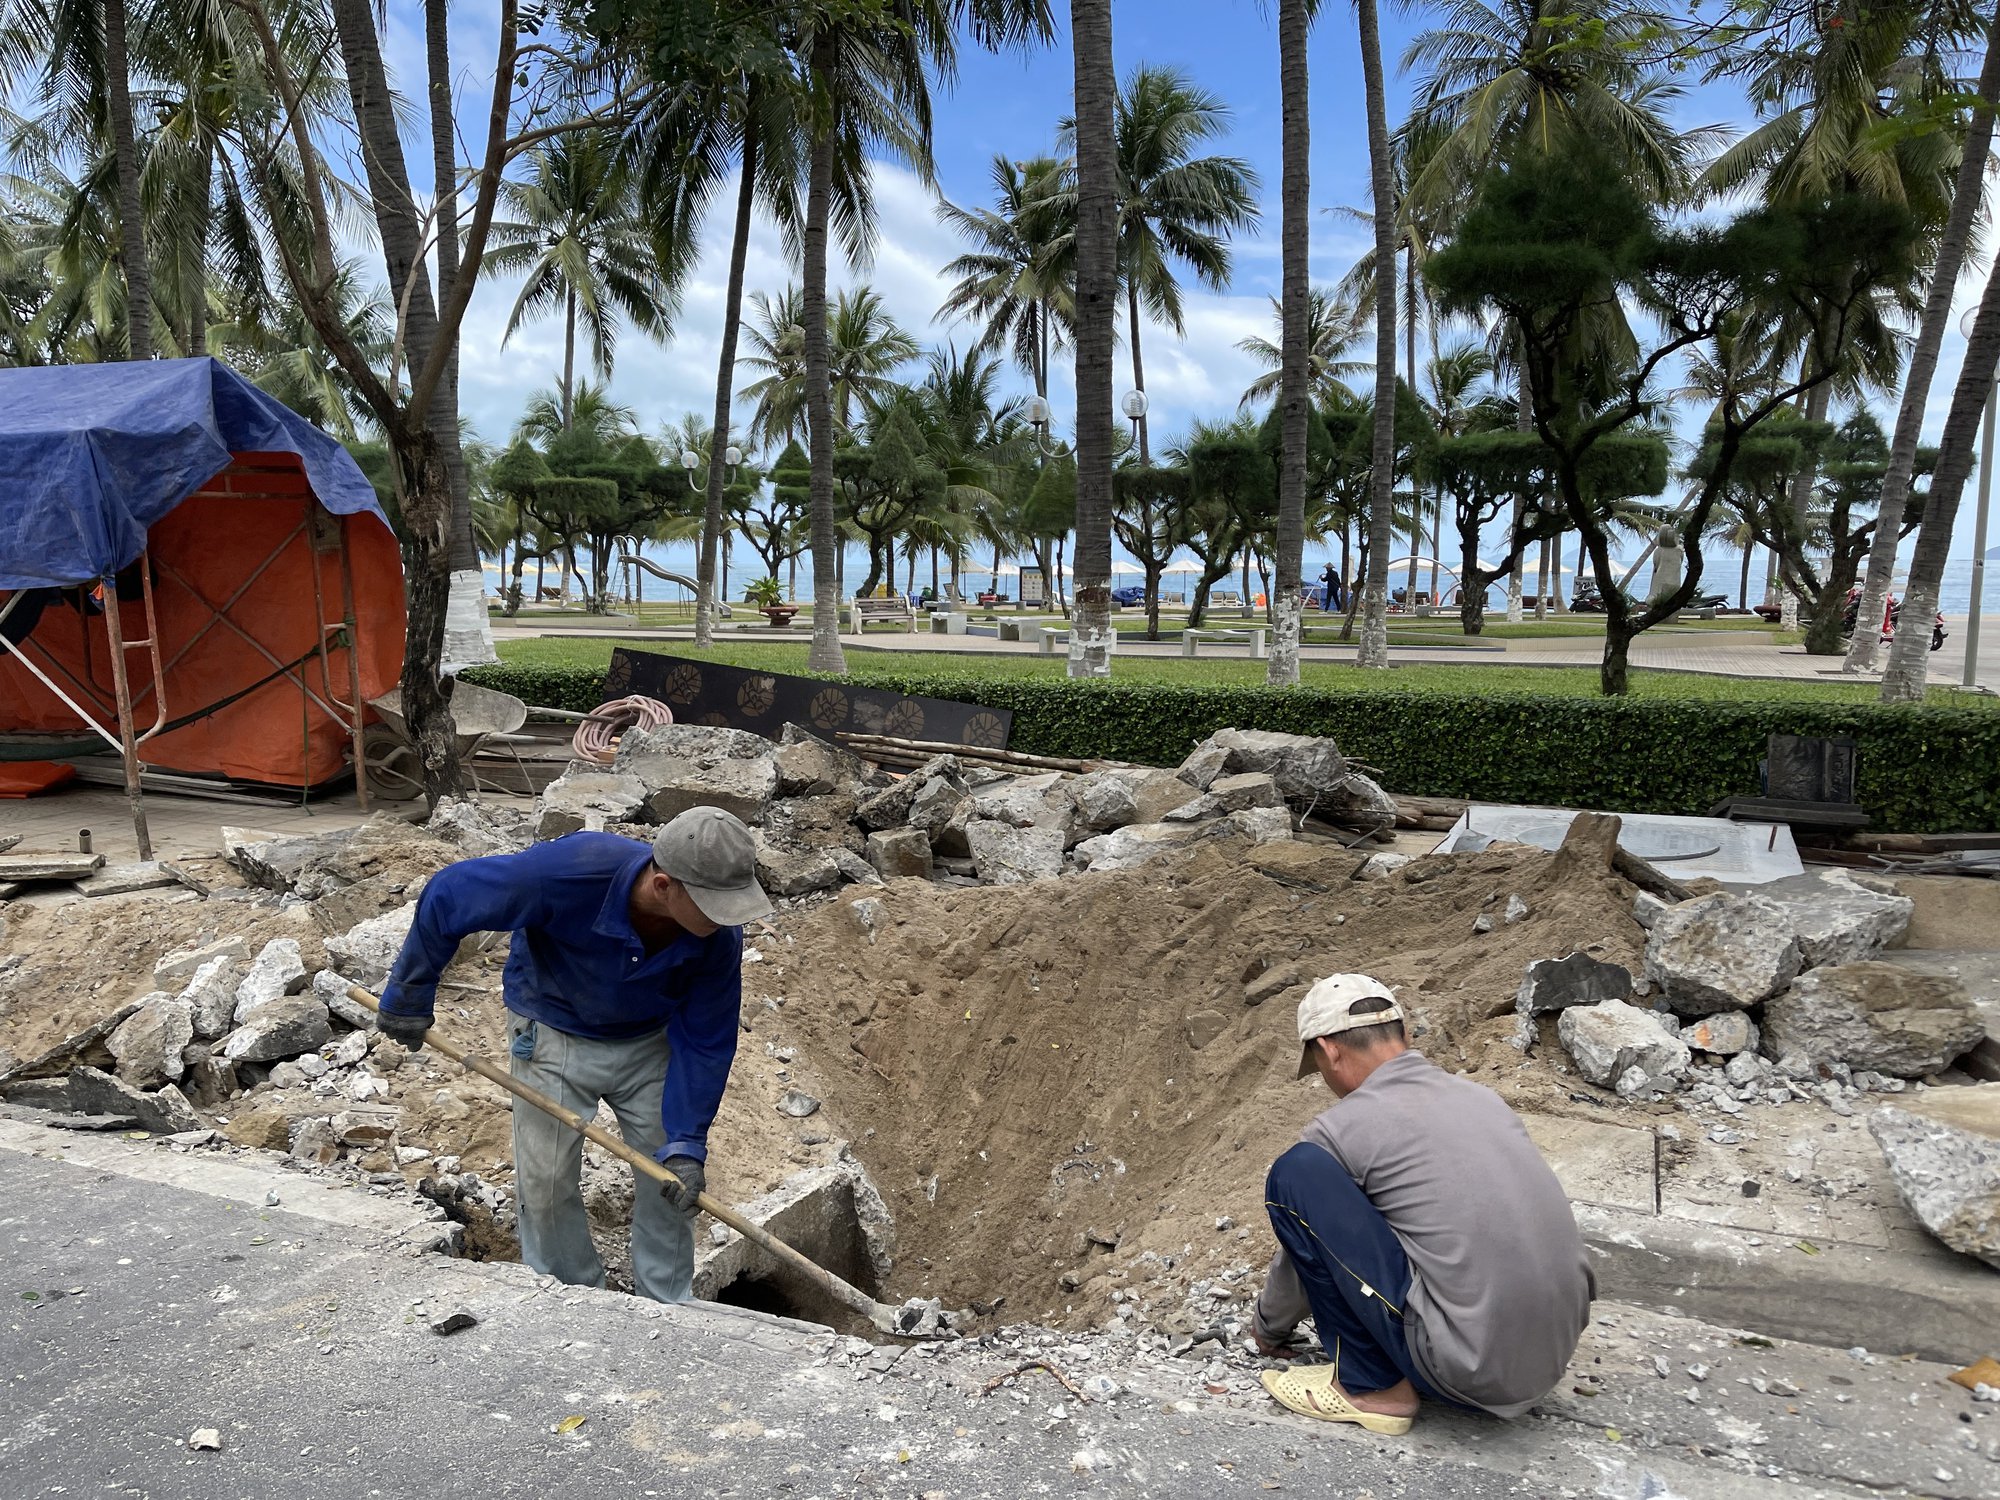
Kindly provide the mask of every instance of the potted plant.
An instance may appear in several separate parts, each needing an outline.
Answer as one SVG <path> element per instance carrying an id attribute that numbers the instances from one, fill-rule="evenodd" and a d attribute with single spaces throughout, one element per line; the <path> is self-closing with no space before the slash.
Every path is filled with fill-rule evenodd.
<path id="1" fill-rule="evenodd" d="M 773 628 L 787 628 L 798 612 L 798 606 L 784 602 L 781 584 L 776 577 L 767 577 L 753 582 L 746 587 L 745 600 L 764 614 Z"/>

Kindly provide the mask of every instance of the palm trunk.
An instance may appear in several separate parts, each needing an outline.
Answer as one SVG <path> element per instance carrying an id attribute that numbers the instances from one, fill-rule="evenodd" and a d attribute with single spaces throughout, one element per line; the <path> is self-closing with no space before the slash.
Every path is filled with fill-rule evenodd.
<path id="1" fill-rule="evenodd" d="M 1553 566 L 1552 553 L 1554 543 L 1552 538 L 1545 537 L 1541 542 L 1539 556 L 1538 589 L 1534 612 L 1537 621 L 1546 619 L 1550 584 L 1551 570 Z"/>
<path id="2" fill-rule="evenodd" d="M 576 301 L 574 290 L 565 290 L 565 326 L 564 359 L 559 396 L 562 427 L 566 433 L 572 430 L 574 411 L 574 378 L 576 314 Z"/>
<path id="3" fill-rule="evenodd" d="M 1308 361 L 1309 273 L 1309 153 L 1310 145 L 1307 0 L 1280 0 L 1278 19 L 1282 151 L 1281 232 L 1280 448 L 1276 542 L 1277 583 L 1271 597 L 1272 639 L 1266 683 L 1273 686 L 1297 685 L 1300 674 L 1299 652 L 1303 622 L 1304 517 L 1310 393 Z"/>
<path id="4" fill-rule="evenodd" d="M 1523 582 L 1526 548 L 1521 542 L 1521 534 L 1528 515 L 1529 496 L 1524 492 L 1514 497 L 1511 515 L 1510 543 L 1514 549 L 1509 573 L 1506 617 L 1507 623 L 1520 623 L 1524 617 Z M 1532 399 L 1526 360 L 1526 343 L 1524 335 L 1520 342 L 1517 394 L 1516 431 L 1532 432 Z"/>
<path id="5" fill-rule="evenodd" d="M 1136 279 L 1127 279 L 1128 322 L 1134 385 L 1134 389 L 1143 394 L 1146 389 L 1141 345 L 1140 310 Z M 1140 462 L 1142 466 L 1150 467 L 1148 418 L 1142 415 L 1136 422 Z"/>
<path id="6" fill-rule="evenodd" d="M 1743 558 L 1739 586 L 1739 609 L 1748 611 L 1747 596 L 1752 566 L 1754 543 L 1746 539 L 1743 549 Z"/>
<path id="7" fill-rule="evenodd" d="M 1391 157 L 1376 0 L 1357 0 L 1359 42 L 1364 75 L 1376 258 L 1376 364 L 1371 457 L 1368 572 L 1357 666 L 1385 669 L 1389 664 L 1387 633 L 1388 568 L 1394 533 L 1394 447 L 1397 296 L 1393 272 L 1395 261 L 1395 205 L 1391 174 Z"/>
<path id="8" fill-rule="evenodd" d="M 815 598 L 812 643 L 808 658 L 809 670 L 845 674 L 846 666 L 839 633 L 839 585 L 837 578 L 832 416 L 827 319 L 828 225 L 836 138 L 830 127 L 816 131 L 811 150 L 806 221 L 802 238 L 802 299 L 806 403 L 810 464 L 810 509 Z M 816 89 L 830 89 L 837 44 L 831 32 L 821 31 L 813 45 L 812 72 Z"/>
<path id="9" fill-rule="evenodd" d="M 151 271 L 142 215 L 139 163 L 131 101 L 127 44 L 127 17 L 125 0 L 105 0 L 103 17 L 105 68 L 118 197 L 119 245 L 127 289 L 126 323 L 129 360 L 150 360 L 154 355 Z"/>
<path id="10" fill-rule="evenodd" d="M 1077 168 L 1075 247 L 1076 269 L 1076 565 L 1075 614 L 1069 640 L 1068 676 L 1108 678 L 1112 639 L 1109 607 L 1111 554 L 1114 325 L 1117 293 L 1114 110 L 1115 83 L 1111 0 L 1071 0 Z"/>
<path id="11" fill-rule="evenodd" d="M 458 191 L 446 0 L 425 0 L 427 82 L 433 159 L 438 306 L 448 302 L 459 273 Z M 450 435 L 438 434 L 452 492 L 451 531 L 452 570 L 456 573 L 480 570 L 480 560 L 472 525 L 469 482 L 458 437 L 459 387 L 459 359 L 456 338 L 440 389 L 442 402 L 449 409 Z"/>
<path id="12" fill-rule="evenodd" d="M 452 562 L 452 491 L 450 461 L 458 446 L 456 418 L 447 382 L 439 381 L 423 413 L 401 412 L 402 421 L 386 434 L 402 484 L 400 495 L 406 527 L 407 630 L 401 684 L 408 729 L 422 765 L 428 801 L 464 794 L 465 785 L 446 688 L 440 677 Z M 424 249 L 391 95 L 381 57 L 373 0 L 333 0 L 332 9 L 391 293 L 404 308 L 404 342 L 409 368 L 419 371 L 429 362 L 440 333 L 430 282 L 422 264 Z"/>
<path id="13" fill-rule="evenodd" d="M 1896 557 L 1930 388 L 1949 323 L 1952 298 L 1981 201 L 1994 128 L 1994 110 L 1981 106 L 1972 110 L 1962 143 L 1951 211 L 1937 246 L 1922 324 L 1910 356 L 1857 617 L 1864 624 L 1853 633 L 1843 670 L 1860 673 L 1876 668 L 1878 632 L 1865 623 L 1882 620 L 1896 566 Z M 2000 47 L 1988 45 L 1977 87 L 1978 98 L 1990 102 L 2000 97 Z M 1992 32 L 2000 35 L 2000 8 L 1996 8 Z"/>
<path id="14" fill-rule="evenodd" d="M 737 209 L 725 295 L 724 324 L 719 358 L 706 499 L 697 571 L 695 645 L 705 648 L 713 645 L 716 557 L 723 524 L 724 475 L 722 461 L 728 442 L 733 380 L 749 234 L 754 208 L 758 141 L 752 121 L 757 104 L 755 84 L 747 89 Z"/>
<path id="15" fill-rule="evenodd" d="M 198 194 L 193 207 L 191 285 L 186 289 L 187 311 L 187 332 L 184 353 L 191 357 L 205 356 L 207 317 L 206 290 L 207 254 L 212 218 L 214 167 L 213 146 L 206 143 L 203 147 Z"/>
<path id="16" fill-rule="evenodd" d="M 1882 683 L 1883 703 L 1921 703 L 1926 693 L 1928 659 L 1940 588 L 1962 492 L 1974 461 L 1978 429 L 2000 360 L 2000 274 L 1990 275 L 1975 319 L 1940 440 L 1937 467 L 1931 479 L 1910 564 L 1909 578 Z M 1876 524 L 1893 532 L 1900 511 L 1892 514 L 1885 506 Z M 1869 620 L 1865 597 L 1855 636 L 1866 634 Z"/>
<path id="17" fill-rule="evenodd" d="M 1801 556 L 1807 548 L 1810 523 L 1809 512 L 1812 487 L 1816 476 L 1816 459 L 1808 452 L 1798 472 L 1790 478 L 1787 499 L 1788 515 L 1777 533 Z M 1792 575 L 1781 599 L 1781 629 L 1790 630 L 1798 629 L 1801 598 L 1802 575 L 1797 565 L 1802 556 L 1790 558 Z M 1823 382 L 1810 389 L 1805 398 L 1803 415 L 1808 422 L 1824 422 L 1831 400 L 1831 382 Z"/>

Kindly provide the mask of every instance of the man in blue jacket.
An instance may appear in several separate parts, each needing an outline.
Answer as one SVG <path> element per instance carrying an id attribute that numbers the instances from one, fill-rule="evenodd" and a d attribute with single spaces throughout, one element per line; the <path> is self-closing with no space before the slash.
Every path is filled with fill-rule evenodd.
<path id="1" fill-rule="evenodd" d="M 651 848 L 611 833 L 575 833 L 517 853 L 463 861 L 438 872 L 424 888 L 412 928 L 382 994 L 379 1029 L 415 1049 L 432 1023 L 436 983 L 464 936 L 483 931 L 514 932 L 504 979 L 512 1074 L 587 1118 L 609 1103 L 626 1142 L 665 1164 L 681 1185 L 635 1195 L 632 1237 L 633 1276 L 637 1291 L 662 1302 L 685 1301 L 691 1294 L 695 1197 L 704 1189 L 707 1134 L 720 1103 L 736 1048 L 741 994 L 742 925 L 769 914 L 771 905 L 755 877 L 753 841 L 747 827 L 725 810 L 699 806 L 663 826 Z M 582 1136 L 523 1100 L 513 1108 L 513 1142 L 522 1254 L 527 1264 L 568 1284 L 604 1286 L 605 1273 L 592 1241 L 580 1189 Z"/>

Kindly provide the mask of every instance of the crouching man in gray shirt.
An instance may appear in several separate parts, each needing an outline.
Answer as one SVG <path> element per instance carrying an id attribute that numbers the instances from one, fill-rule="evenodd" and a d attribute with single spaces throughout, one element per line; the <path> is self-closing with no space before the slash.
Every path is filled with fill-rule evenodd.
<path id="1" fill-rule="evenodd" d="M 1403 1014 L 1386 986 L 1365 975 L 1341 974 L 1318 981 L 1297 1008 L 1302 1078 L 1316 1070 L 1339 1101 L 1316 1117 L 1270 1171 L 1265 1193 L 1279 1247 L 1255 1311 L 1254 1340 L 1262 1353 L 1274 1356 L 1309 1312 L 1331 1364 L 1266 1371 L 1262 1383 L 1293 1412 L 1393 1436 L 1407 1432 L 1423 1398 L 1512 1418 L 1525 1411 L 1557 1385 L 1588 1321 L 1595 1283 L 1565 1193 L 1514 1115 L 1494 1092 L 1433 1065 L 1407 1045 Z"/>

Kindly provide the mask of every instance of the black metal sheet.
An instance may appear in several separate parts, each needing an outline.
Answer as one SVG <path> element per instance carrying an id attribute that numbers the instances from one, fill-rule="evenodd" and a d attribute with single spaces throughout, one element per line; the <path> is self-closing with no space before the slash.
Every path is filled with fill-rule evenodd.
<path id="1" fill-rule="evenodd" d="M 843 731 L 1000 749 L 1006 748 L 1011 729 L 1012 711 L 899 693 L 847 683 L 758 671 L 708 661 L 616 647 L 605 680 L 605 701 L 639 693 L 669 704 L 677 722 L 729 726 L 777 738 L 788 721 L 829 737 Z"/>

